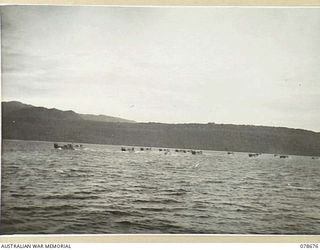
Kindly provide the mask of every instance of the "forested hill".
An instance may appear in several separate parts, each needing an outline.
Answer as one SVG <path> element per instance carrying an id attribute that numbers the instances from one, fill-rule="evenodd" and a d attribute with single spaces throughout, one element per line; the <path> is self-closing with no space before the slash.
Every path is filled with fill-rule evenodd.
<path id="1" fill-rule="evenodd" d="M 320 133 L 298 129 L 258 126 L 216 124 L 212 123 L 208 124 L 172 124 L 150 123 L 135 123 L 131 121 L 119 118 L 114 118 L 120 120 L 105 121 L 103 117 L 91 116 L 78 114 L 72 111 L 62 111 L 55 109 L 49 109 L 36 107 L 15 102 L 10 102 L 6 103 L 2 103 L 2 139 L 42 140 L 47 141 L 89 143 L 124 145 L 179 148 L 217 150 L 287 154 L 302 155 L 320 155 Z"/>
<path id="2" fill-rule="evenodd" d="M 7 119 L 13 119 L 26 118 L 30 119 L 53 120 L 88 120 L 106 122 L 135 122 L 135 121 L 123 119 L 121 118 L 103 115 L 79 114 L 75 112 L 70 110 L 68 111 L 64 111 L 52 108 L 52 109 L 41 107 L 37 107 L 19 102 L 15 101 L 9 102 L 2 102 L 2 118 Z"/>

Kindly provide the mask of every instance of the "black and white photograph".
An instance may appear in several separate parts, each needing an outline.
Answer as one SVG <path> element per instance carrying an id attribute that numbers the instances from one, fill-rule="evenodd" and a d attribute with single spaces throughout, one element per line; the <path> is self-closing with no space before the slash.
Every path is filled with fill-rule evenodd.
<path id="1" fill-rule="evenodd" d="M 1 5 L 0 9 L 1 23 L 1 208 L 0 235 L 136 234 L 231 235 L 320 235 L 320 7 L 160 6 L 16 5 Z"/>

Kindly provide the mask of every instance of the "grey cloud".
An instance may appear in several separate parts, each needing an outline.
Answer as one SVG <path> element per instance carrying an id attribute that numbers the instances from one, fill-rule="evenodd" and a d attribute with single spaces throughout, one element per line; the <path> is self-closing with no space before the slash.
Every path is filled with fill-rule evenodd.
<path id="1" fill-rule="evenodd" d="M 85 113 L 103 113 L 135 120 L 171 122 L 203 122 L 287 125 L 320 131 L 318 116 L 319 110 L 319 97 L 320 31 L 319 27 L 320 15 L 319 8 L 194 8 L 141 8 L 14 6 L 0 7 L 3 23 L 2 37 L 3 69 L 3 97 L 28 101 L 43 106 L 71 109 Z M 135 103 L 135 109 L 129 108 Z"/>

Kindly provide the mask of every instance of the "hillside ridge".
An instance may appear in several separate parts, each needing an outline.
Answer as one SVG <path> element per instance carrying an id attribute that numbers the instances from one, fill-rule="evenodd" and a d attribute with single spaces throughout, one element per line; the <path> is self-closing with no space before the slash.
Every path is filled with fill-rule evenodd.
<path id="1" fill-rule="evenodd" d="M 248 125 L 218 124 L 213 123 L 203 124 L 192 123 L 182 124 L 150 123 L 114 122 L 107 122 L 98 119 L 84 119 L 84 116 L 73 111 L 62 111 L 54 109 L 49 109 L 30 106 L 23 108 L 19 105 L 20 109 L 15 110 L 2 102 L 2 135 L 3 139 L 37 140 L 42 141 L 56 141 L 121 145 L 177 148 L 243 152 L 253 152 L 283 154 L 320 156 L 320 133 L 307 130 L 281 127 L 275 127 Z M 17 102 L 13 104 L 17 107 Z"/>

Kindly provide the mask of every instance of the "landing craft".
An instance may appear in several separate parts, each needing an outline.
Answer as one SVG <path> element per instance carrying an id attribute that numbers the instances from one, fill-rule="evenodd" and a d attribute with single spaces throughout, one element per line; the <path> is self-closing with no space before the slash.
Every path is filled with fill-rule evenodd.
<path id="1" fill-rule="evenodd" d="M 75 150 L 72 144 L 68 144 L 64 145 L 61 146 L 56 143 L 54 143 L 54 148 L 56 149 L 71 150 Z"/>
<path id="2" fill-rule="evenodd" d="M 134 147 L 130 148 L 121 147 L 121 151 L 127 151 L 131 152 L 135 151 L 135 148 Z"/>
<path id="3" fill-rule="evenodd" d="M 249 153 L 248 156 L 251 157 L 255 157 L 259 156 L 259 153 Z"/>
<path id="4" fill-rule="evenodd" d="M 194 155 L 198 154 L 202 154 L 202 151 L 191 150 L 191 153 Z"/>
<path id="5" fill-rule="evenodd" d="M 280 158 L 288 158 L 288 156 L 286 155 L 280 155 Z"/>

